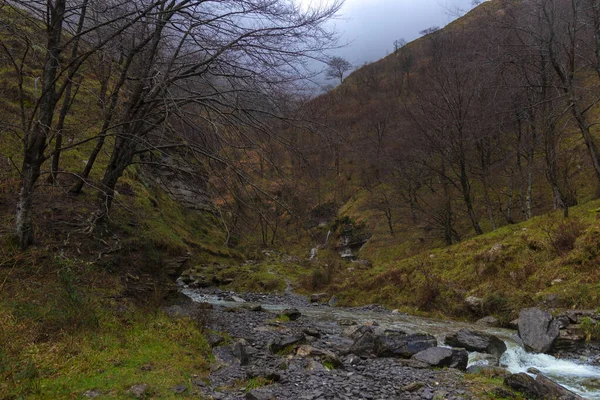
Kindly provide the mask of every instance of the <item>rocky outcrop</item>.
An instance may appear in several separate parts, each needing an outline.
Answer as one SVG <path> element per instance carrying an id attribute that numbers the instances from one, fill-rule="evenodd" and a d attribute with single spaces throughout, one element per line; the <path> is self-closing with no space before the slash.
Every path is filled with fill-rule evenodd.
<path id="1" fill-rule="evenodd" d="M 183 206 L 189 209 L 196 210 L 212 210 L 213 207 L 208 188 L 208 176 L 199 169 L 197 170 L 182 165 L 175 157 L 164 155 L 161 160 L 146 164 L 142 170 L 143 176 L 146 182 L 151 181 L 151 183 L 159 187 L 167 193 L 175 200 Z"/>
<path id="2" fill-rule="evenodd" d="M 463 348 L 470 351 L 474 351 L 482 353 L 489 353 L 499 358 L 507 350 L 505 343 L 496 336 L 471 330 L 462 329 L 454 334 L 450 335 L 445 338 L 445 343 L 452 347 Z"/>
<path id="3" fill-rule="evenodd" d="M 340 239 L 336 248 L 342 258 L 351 259 L 355 259 L 361 247 L 369 240 L 372 235 L 372 233 L 365 231 L 364 225 L 349 223 L 343 224 L 340 235 Z"/>
<path id="4" fill-rule="evenodd" d="M 529 398 L 540 399 L 569 400 L 582 400 L 582 397 L 572 392 L 542 375 L 538 374 L 535 379 L 526 373 L 520 373 L 507 376 L 504 381 L 504 384 L 515 390 L 526 394 Z"/>
<path id="5" fill-rule="evenodd" d="M 538 308 L 528 308 L 521 311 L 519 315 L 518 329 L 520 337 L 526 350 L 539 353 L 546 353 L 550 351 L 554 342 L 559 335 L 559 322 L 553 318 L 551 314 Z"/>
<path id="6" fill-rule="evenodd" d="M 465 371 L 468 363 L 468 354 L 466 350 L 462 349 L 453 349 L 437 347 L 433 347 L 415 354 L 412 358 L 426 363 L 434 367 L 443 367 L 454 368 Z"/>

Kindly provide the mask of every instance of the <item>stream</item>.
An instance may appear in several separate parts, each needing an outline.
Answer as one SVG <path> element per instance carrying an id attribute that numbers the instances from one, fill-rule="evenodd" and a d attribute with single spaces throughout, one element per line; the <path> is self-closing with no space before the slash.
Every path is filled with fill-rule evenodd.
<path id="1" fill-rule="evenodd" d="M 283 296 L 251 294 L 240 294 L 253 303 L 260 303 L 265 311 L 276 313 L 290 307 L 296 307 L 305 318 L 312 320 L 316 326 L 324 327 L 337 325 L 337 321 L 344 319 L 352 319 L 359 324 L 374 322 L 384 328 L 400 330 L 410 333 L 427 333 L 436 337 L 443 344 L 444 337 L 461 329 L 470 329 L 495 335 L 506 343 L 507 349 L 500 361 L 500 365 L 512 373 L 526 372 L 531 368 L 535 368 L 545 375 L 565 387 L 587 399 L 600 399 L 600 387 L 586 387 L 585 381 L 591 378 L 600 379 L 600 367 L 584 364 L 578 360 L 558 359 L 550 355 L 528 353 L 522 347 L 516 331 L 499 328 L 494 328 L 462 322 L 419 317 L 377 309 L 372 310 L 368 307 L 354 308 L 330 307 L 326 305 L 309 304 L 304 297 L 287 293 Z M 208 294 L 204 291 L 193 289 L 183 289 L 182 293 L 194 301 L 232 308 L 241 307 L 246 303 L 225 300 L 217 294 Z M 477 353 L 469 353 L 469 365 L 485 364 L 485 360 Z"/>

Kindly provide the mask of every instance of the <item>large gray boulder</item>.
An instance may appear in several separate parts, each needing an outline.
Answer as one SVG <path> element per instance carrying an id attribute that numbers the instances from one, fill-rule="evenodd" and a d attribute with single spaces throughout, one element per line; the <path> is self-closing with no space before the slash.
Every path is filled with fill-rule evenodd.
<path id="1" fill-rule="evenodd" d="M 539 399 L 568 400 L 583 400 L 582 397 L 572 392 L 542 375 L 538 374 L 535 379 L 526 373 L 519 373 L 507 376 L 504 381 L 505 384 L 515 390 L 526 394 L 528 398 Z"/>
<path id="2" fill-rule="evenodd" d="M 526 350 L 539 353 L 547 353 L 551 349 L 554 342 L 559 335 L 559 322 L 553 318 L 551 314 L 538 308 L 522 309 L 519 315 L 518 327 L 519 335 L 522 340 Z"/>
<path id="3" fill-rule="evenodd" d="M 445 338 L 445 343 L 450 346 L 454 347 L 463 348 L 470 351 L 474 351 L 482 353 L 488 353 L 500 357 L 505 352 L 507 348 L 504 342 L 496 336 L 481 332 L 466 329 L 462 329 L 459 331 L 450 335 Z"/>
<path id="4" fill-rule="evenodd" d="M 468 354 L 466 350 L 462 349 L 455 349 L 436 347 L 432 347 L 418 353 L 413 356 L 412 358 L 426 363 L 435 367 L 444 367 L 455 368 L 464 371 L 466 370 L 468 362 Z"/>
<path id="5" fill-rule="evenodd" d="M 290 349 L 295 349 L 299 345 L 304 343 L 306 339 L 304 334 L 300 333 L 294 335 L 282 337 L 276 339 L 270 342 L 268 346 L 273 353 L 277 353 L 286 350 Z"/>
<path id="6" fill-rule="evenodd" d="M 379 357 L 409 358 L 418 353 L 429 348 L 437 346 L 437 341 L 434 336 L 427 334 L 400 334 L 398 335 L 385 335 L 377 336 L 375 340 L 375 354 Z"/>

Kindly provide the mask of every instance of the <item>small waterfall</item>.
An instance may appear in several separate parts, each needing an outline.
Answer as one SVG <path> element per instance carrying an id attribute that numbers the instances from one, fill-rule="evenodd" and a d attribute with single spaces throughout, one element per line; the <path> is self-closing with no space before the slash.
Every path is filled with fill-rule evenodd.
<path id="1" fill-rule="evenodd" d="M 331 230 L 329 230 L 327 234 L 326 239 L 324 245 L 324 246 L 327 245 L 329 239 L 331 234 Z"/>
<path id="2" fill-rule="evenodd" d="M 514 343 L 507 342 L 507 350 L 502 357 L 501 361 L 501 365 L 505 367 L 512 373 L 527 372 L 528 369 L 533 368 L 537 369 L 544 375 L 559 383 L 568 389 L 588 399 L 600 399 L 600 393 L 597 388 L 586 387 L 586 379 L 596 379 L 600 378 L 600 367 L 576 362 L 571 360 L 558 359 L 548 354 L 535 354 L 526 352 L 523 348 Z"/>
<path id="3" fill-rule="evenodd" d="M 317 248 L 312 248 L 311 251 L 309 259 L 311 260 L 315 258 L 317 254 Z"/>

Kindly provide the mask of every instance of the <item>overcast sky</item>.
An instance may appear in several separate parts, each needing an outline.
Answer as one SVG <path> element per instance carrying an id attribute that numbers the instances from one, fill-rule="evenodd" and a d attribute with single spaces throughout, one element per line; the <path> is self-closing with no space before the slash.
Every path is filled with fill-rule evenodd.
<path id="1" fill-rule="evenodd" d="M 442 27 L 456 18 L 455 11 L 460 10 L 467 11 L 472 8 L 471 4 L 472 0 L 346 0 L 338 19 L 333 22 L 336 28 L 341 34 L 343 42 L 348 43 L 346 47 L 335 51 L 336 55 L 344 57 L 355 66 L 359 66 L 366 62 L 372 62 L 384 57 L 393 50 L 393 44 L 395 40 L 403 38 L 409 42 L 419 37 L 419 32 L 429 27 L 436 26 Z M 306 4 L 318 4 L 320 0 L 299 0 Z"/>

